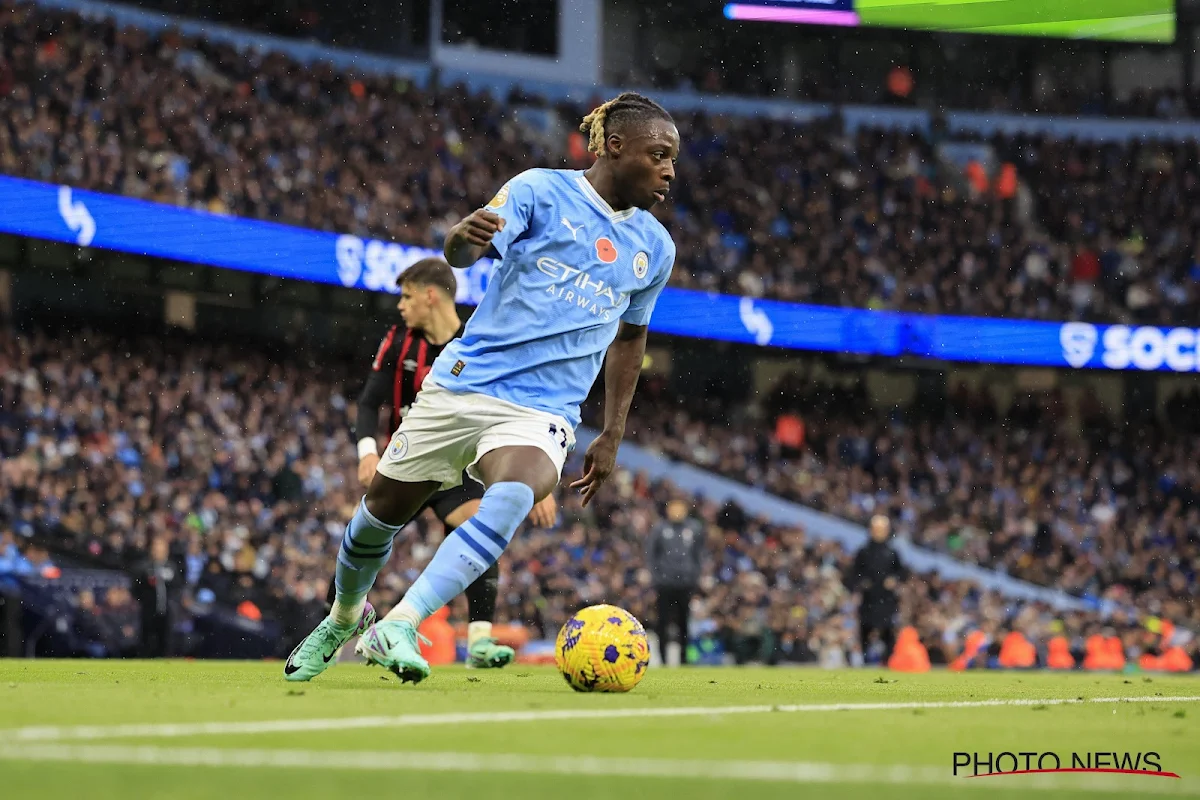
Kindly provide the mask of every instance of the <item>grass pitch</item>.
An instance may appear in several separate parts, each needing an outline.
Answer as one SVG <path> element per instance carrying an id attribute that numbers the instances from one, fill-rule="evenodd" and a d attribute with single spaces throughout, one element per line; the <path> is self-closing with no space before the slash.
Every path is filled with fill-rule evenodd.
<path id="1" fill-rule="evenodd" d="M 0 798 L 60 798 L 468 797 L 585 798 L 687 797 L 954 798 L 962 796 L 1071 798 L 1171 794 L 1200 796 L 1200 680 L 1192 677 L 1030 673 L 988 673 L 905 675 L 867 670 L 836 672 L 794 669 L 653 669 L 639 688 L 627 696 L 573 694 L 552 669 L 515 666 L 495 673 L 442 667 L 419 686 L 401 686 L 387 673 L 354 664 L 342 664 L 309 684 L 286 684 L 279 664 L 191 662 L 0 661 Z M 954 752 L 1102 752 L 1159 753 L 1162 769 L 1183 777 L 1103 774 L 955 778 L 952 769 Z"/>

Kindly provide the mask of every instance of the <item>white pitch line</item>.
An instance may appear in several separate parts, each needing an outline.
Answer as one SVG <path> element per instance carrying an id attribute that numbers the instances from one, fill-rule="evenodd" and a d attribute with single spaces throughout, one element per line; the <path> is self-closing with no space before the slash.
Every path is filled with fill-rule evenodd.
<path id="1" fill-rule="evenodd" d="M 0 745 L 0 759 L 101 764 L 126 764 L 197 767 L 375 770 L 380 771 L 488 772 L 629 778 L 633 777 L 806 783 L 905 784 L 948 785 L 970 789 L 1036 789 L 1058 791 L 1067 789 L 1128 794 L 1195 794 L 1200 792 L 1200 781 L 1149 776 L 1063 775 L 1048 774 L 973 780 L 954 776 L 949 767 L 762 761 L 730 761 L 436 752 L 345 752 L 255 749 L 179 748 L 91 745 L 36 744 L 32 745 Z"/>
<path id="2" fill-rule="evenodd" d="M 1079 699 L 1001 699 L 970 701 L 956 701 L 804 704 L 800 705 L 763 705 L 613 709 L 577 709 L 526 711 L 428 714 L 312 719 L 282 719 L 261 721 L 111 725 L 107 726 L 39 726 L 0 730 L 0 742 L 60 741 L 129 738 L 150 738 L 304 732 L 462 724 L 483 724 L 608 719 L 738 715 L 742 714 L 961 709 L 1004 707 L 1130 703 L 1183 703 L 1200 702 L 1200 696 L 1142 697 Z"/>

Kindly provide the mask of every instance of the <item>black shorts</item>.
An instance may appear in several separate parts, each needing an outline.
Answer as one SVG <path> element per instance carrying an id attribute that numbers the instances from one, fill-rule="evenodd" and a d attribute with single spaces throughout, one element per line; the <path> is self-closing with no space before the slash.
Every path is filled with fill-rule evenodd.
<path id="1" fill-rule="evenodd" d="M 484 486 L 468 476 L 464 470 L 461 485 L 449 489 L 435 492 L 426 503 L 424 507 L 432 510 L 439 520 L 444 523 L 449 515 L 455 510 L 470 501 L 482 499 L 484 492 Z"/>

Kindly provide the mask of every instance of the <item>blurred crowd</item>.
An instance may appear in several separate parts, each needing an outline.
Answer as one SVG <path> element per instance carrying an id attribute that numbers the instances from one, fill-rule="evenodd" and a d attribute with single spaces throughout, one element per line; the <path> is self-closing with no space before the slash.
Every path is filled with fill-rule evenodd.
<path id="1" fill-rule="evenodd" d="M 191 19 L 201 19 L 255 32 L 353 47 L 360 43 L 344 39 L 337 34 L 344 32 L 329 24 L 322 11 L 333 3 L 329 0 L 130 0 L 129 5 Z"/>
<path id="2" fill-rule="evenodd" d="M 251 602 L 264 617 L 280 621 L 283 652 L 324 614 L 323 597 L 342 530 L 359 496 L 345 399 L 358 389 L 359 371 L 293 355 L 279 357 L 231 343 L 212 344 L 178 336 L 129 339 L 83 329 L 57 335 L 5 331 L 0 348 L 0 565 L 46 559 L 39 543 L 50 528 L 74 545 L 74 552 L 126 565 L 135 574 L 169 574 L 139 565 L 167 559 L 177 575 L 179 611 L 214 600 L 232 608 Z M 734 505 L 721 506 L 620 470 L 592 507 L 583 509 L 573 493 L 564 493 L 560 519 L 553 530 L 528 529 L 519 534 L 504 556 L 496 622 L 524 625 L 534 639 L 552 638 L 574 609 L 600 601 L 621 604 L 649 624 L 655 623 L 654 587 L 644 554 L 647 540 L 671 499 L 684 499 L 705 534 L 705 554 L 692 607 L 692 640 L 741 660 L 855 665 L 882 655 L 862 652 L 856 631 L 856 597 L 846 583 L 852 552 L 750 516 Z M 1151 640 L 1138 613 L 1105 622 L 1089 612 L 1063 616 L 1042 605 L 1012 601 L 966 583 L 910 574 L 899 588 L 901 618 L 916 627 L 936 664 L 953 660 L 968 629 L 998 637 L 1015 628 L 1037 643 L 1058 632 L 1079 642 L 1097 631 L 1113 629 L 1135 654 Z M 824 486 L 799 498 L 855 518 L 870 495 L 923 544 L 952 549 L 960 557 L 987 562 L 990 542 L 1024 542 L 1015 522 L 994 533 L 980 520 L 981 506 L 964 498 L 959 516 L 931 518 L 927 498 L 914 489 L 895 501 L 867 490 L 867 471 L 839 455 L 861 456 L 863 450 L 817 432 L 815 452 L 768 468 L 746 464 L 770 488 L 793 496 L 781 477 L 788 473 L 794 486 Z M 444 532 L 430 516 L 407 528 L 372 597 L 381 608 L 390 607 L 432 555 Z M 1059 540 L 1029 565 L 1062 573 L 1069 588 L 1103 571 L 1100 555 L 1119 567 L 1123 552 L 1100 543 L 1069 566 L 1067 544 Z M 1182 555 L 1154 573 L 1158 586 L 1124 596 L 1146 613 L 1169 615 L 1180 609 L 1167 598 L 1191 569 Z M 1047 475 L 1073 470 L 1073 451 L 1055 451 L 1049 442 L 1037 449 Z M 1133 528 L 1146 548 L 1133 555 L 1136 563 L 1162 563 L 1154 547 L 1164 532 Z M 664 421 L 666 435 L 686 447 L 698 447 L 697 428 Z M 726 441 L 707 428 L 708 445 L 738 455 L 741 430 L 735 425 Z M 1067 514 L 1057 524 L 1078 531 L 1081 521 Z M 634 426 L 637 439 L 647 441 L 645 417 Z M 465 618 L 461 597 L 451 609 L 456 620 Z M 982 436 L 968 451 L 991 447 Z M 939 468 L 933 482 L 951 479 Z"/>
<path id="3" fill-rule="evenodd" d="M 1090 600 L 1107 599 L 1183 623 L 1200 624 L 1200 612 L 1194 604 L 1200 570 L 1200 453 L 1194 392 L 1172 398 L 1164 408 L 1171 424 L 1146 420 L 1126 426 L 1110 419 L 1092 394 L 1083 394 L 1072 409 L 1060 392 L 1017 394 L 1010 403 L 1001 404 L 984 388 L 955 387 L 947 397 L 919 397 L 905 407 L 873 409 L 862 384 L 832 385 L 795 374 L 783 378 L 760 403 L 732 409 L 717 401 L 681 399 L 667 392 L 665 381 L 648 381 L 640 390 L 630 424 L 631 439 L 669 457 L 701 466 L 831 514 L 862 522 L 880 512 L 894 519 L 899 534 L 922 546 L 1041 585 L 1052 586 Z"/>
<path id="4" fill-rule="evenodd" d="M 1016 70 L 994 68 L 984 74 L 973 68 L 973 76 L 960 76 L 954 81 L 939 80 L 932 74 L 938 67 L 926 63 L 927 75 L 898 59 L 888 66 L 879 65 L 863 73 L 840 75 L 838 80 L 830 80 L 829 73 L 806 68 L 788 84 L 782 75 L 767 75 L 758 54 L 747 54 L 739 65 L 717 64 L 705 59 L 694 69 L 667 68 L 631 69 L 621 75 L 627 85 L 650 86 L 666 90 L 795 100 L 801 102 L 911 107 L 1139 119 L 1194 119 L 1200 117 L 1200 95 L 1182 89 L 1134 87 L 1119 96 L 1088 80 L 1080 83 L 1077 75 L 1065 72 L 1061 76 L 1042 71 L 1032 86 L 1025 71 L 1034 59 L 1029 59 Z"/>
<path id="5" fill-rule="evenodd" d="M 1021 137 L 985 143 L 1014 173 L 983 188 L 940 156 L 936 138 L 868 130 L 848 133 L 836 119 L 803 123 L 696 115 L 678 118 L 684 146 L 672 199 L 657 211 L 679 246 L 673 282 L 680 287 L 822 304 L 928 312 L 1171 323 L 1194 316 L 1200 270 L 1196 252 L 1198 144 L 1097 145 Z M 514 174 L 533 166 L 585 166 L 576 146 L 550 147 L 545 137 L 518 124 L 508 104 L 457 87 L 421 89 L 398 79 L 357 76 L 168 32 L 160 36 L 0 0 L 0 172 L 225 213 L 439 247 L 448 228 Z M 584 109 L 563 108 L 560 118 L 573 123 Z M 537 103 L 536 99 L 512 97 L 510 104 Z"/>
<path id="6" fill-rule="evenodd" d="M 191 592 L 171 599 L 185 603 L 196 593 L 206 589 L 231 607 L 250 600 L 266 615 L 291 618 L 324 596 L 332 550 L 360 494 L 347 467 L 346 400 L 338 393 L 348 373 L 327 374 L 314 364 L 270 361 L 261 353 L 235 352 L 231 345 L 205 345 L 145 339 L 120 343 L 109 336 L 81 332 L 60 336 L 0 337 L 0 442 L 1 514 L 17 536 L 33 536 L 42 528 L 64 530 L 87 556 L 132 567 L 145 560 L 155 539 L 165 539 Z"/>
<path id="7" fill-rule="evenodd" d="M 1121 96 L 1101 90 L 1094 80 L 1081 80 L 1074 74 L 1055 75 L 1050 69 L 1012 68 L 1017 59 L 993 61 L 983 81 L 977 67 L 969 77 L 937 81 L 936 72 L 953 67 L 935 60 L 913 70 L 901 58 L 873 69 L 839 71 L 839 80 L 830 80 L 828 71 L 810 68 L 817 58 L 824 64 L 839 57 L 828 40 L 805 42 L 818 48 L 796 74 L 788 76 L 770 68 L 772 57 L 756 48 L 738 47 L 735 39 L 708 43 L 683 63 L 671 45 L 638 59 L 620 74 L 620 83 L 670 90 L 792 99 L 825 103 L 927 105 L 934 103 L 942 107 L 1072 115 L 1121 116 L 1135 118 L 1187 119 L 1200 117 L 1200 96 L 1179 88 L 1133 88 Z M 218 22 L 249 30 L 405 57 L 425 55 L 425 30 L 411 31 L 425 21 L 419 12 L 409 20 L 402 9 L 389 20 L 391 30 L 382 30 L 377 18 L 368 12 L 364 0 L 175 0 L 130 0 L 129 4 L 181 16 Z M 510 48 L 521 47 L 517 34 L 521 20 L 509 11 Z M 654 39 L 662 21 L 638 31 L 638 40 Z M 445 19 L 443 35 L 453 39 L 456 30 L 452 19 Z M 718 38 L 729 31 L 728 24 L 720 20 L 712 30 Z M 1002 40 L 978 38 L 984 48 L 996 49 Z M 396 28 L 413 35 L 396 37 Z M 904 75 L 905 81 L 896 84 L 895 75 Z M 750 36 L 766 29 L 751 27 Z M 1026 62 L 1034 62 L 1038 56 L 1026 55 Z"/>
<path id="8" fill-rule="evenodd" d="M 1021 180 L 1007 192 L 980 189 L 943 164 L 933 139 L 867 129 L 850 135 L 836 119 L 808 124 L 692 115 L 679 118 L 684 147 L 672 201 L 657 211 L 678 243 L 676 286 L 822 304 L 928 312 L 1171 323 L 1194 318 L 1197 300 L 1200 149 L 1196 144 L 1095 145 L 1016 136 L 987 142 L 1002 163 L 1013 164 Z M 346 416 L 362 367 L 182 338 L 122 339 L 99 332 L 16 334 L 6 328 L 0 342 L 0 575 L 36 575 L 53 566 L 38 539 L 49 530 L 65 535 L 80 555 L 133 567 L 163 547 L 178 569 L 180 610 L 214 599 L 284 621 L 286 645 L 320 618 L 333 554 L 358 496 Z M 423 90 L 402 81 L 351 75 L 170 33 L 159 36 L 0 0 L 0 172 L 175 204 L 439 247 L 446 230 L 511 175 L 531 166 L 581 166 L 514 121 L 507 104 L 454 87 Z M 650 382 L 639 397 L 630 436 L 652 448 L 852 520 L 886 512 L 915 543 L 1032 581 L 1194 626 L 1200 547 L 1199 396 L 1174 400 L 1174 426 L 1117 427 L 1088 397 L 1077 410 L 1085 436 L 1066 433 L 1064 399 L 1054 395 L 1021 397 L 1006 407 L 974 389 L 884 412 L 871 409 L 864 393 L 790 378 L 761 407 L 735 408 L 665 396 L 666 386 Z M 688 496 L 706 531 L 707 555 L 693 605 L 694 639 L 719 643 L 739 660 L 860 663 L 852 594 L 843 582 L 852 553 Z M 525 531 L 505 555 L 497 621 L 529 625 L 535 638 L 551 637 L 573 609 L 600 600 L 622 604 L 649 623 L 655 614 L 643 544 L 677 490 L 622 471 L 592 509 L 566 497 L 557 529 Z M 1014 603 L 967 583 L 910 575 L 900 587 L 902 617 L 915 625 L 936 663 L 951 661 L 966 630 L 1084 639 L 1110 623 L 1134 652 L 1148 641 L 1136 615 L 1107 623 L 1086 612 L 1063 617 L 1038 604 Z M 429 518 L 412 525 L 375 590 L 379 606 L 388 607 L 431 555 L 442 533 Z M 108 606 L 127 612 L 132 597 L 116 588 L 77 601 L 102 619 Z M 1143 102 L 1159 117 L 1182 113 L 1160 96 Z M 107 626 L 114 641 L 130 633 L 121 621 Z"/>
<path id="9" fill-rule="evenodd" d="M 26 608 L 43 603 L 53 617 L 69 616 L 75 629 L 61 637 L 78 646 L 78 651 L 93 656 L 131 655 L 138 651 L 140 643 L 139 609 L 127 577 L 114 570 L 63 569 L 54 559 L 42 539 L 15 535 L 11 527 L 0 528 L 0 594 L 19 589 L 28 600 Z M 37 626 L 44 632 L 49 626 L 42 624 Z M 0 648 L 0 655 L 7 655 L 6 648 Z M 35 641 L 42 637 L 32 636 Z"/>

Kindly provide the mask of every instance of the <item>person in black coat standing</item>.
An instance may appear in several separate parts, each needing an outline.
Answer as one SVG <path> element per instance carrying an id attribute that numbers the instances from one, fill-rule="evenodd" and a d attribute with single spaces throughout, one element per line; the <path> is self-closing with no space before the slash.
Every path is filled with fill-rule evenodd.
<path id="1" fill-rule="evenodd" d="M 690 605 L 691 598 L 698 588 L 706 534 L 700 522 L 689 517 L 687 504 L 681 500 L 672 500 L 667 507 L 667 518 L 658 524 L 652 532 L 648 545 L 648 558 L 653 584 L 657 593 L 657 632 L 661 658 L 667 662 L 667 646 L 672 625 L 677 629 L 681 652 L 681 661 L 686 662 Z"/>
<path id="2" fill-rule="evenodd" d="M 888 541 L 891 533 L 890 521 L 885 515 L 876 515 L 869 522 L 870 541 L 858 551 L 845 581 L 848 589 L 861 594 L 859 614 L 861 648 L 865 659 L 870 646 L 872 633 L 877 634 L 884 647 L 883 660 L 885 664 L 895 644 L 895 624 L 899 605 L 896 590 L 906 574 L 899 557 Z"/>
<path id="3" fill-rule="evenodd" d="M 152 541 L 148 556 L 134 571 L 133 594 L 140 606 L 142 623 L 140 654 L 143 658 L 167 657 L 173 654 L 172 628 L 176 616 L 175 611 L 184 582 L 184 575 L 171 558 L 167 539 L 160 537 Z"/>

